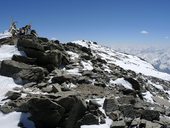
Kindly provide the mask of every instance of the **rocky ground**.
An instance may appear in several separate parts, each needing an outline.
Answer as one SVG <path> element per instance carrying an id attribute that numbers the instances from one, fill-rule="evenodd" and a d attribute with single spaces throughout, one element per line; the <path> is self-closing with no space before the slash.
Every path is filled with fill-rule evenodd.
<path id="1" fill-rule="evenodd" d="M 7 44 L 11 45 L 15 45 L 22 54 L 23 55 L 13 55 L 12 60 L 3 60 L 0 64 L 0 74 L 4 76 L 12 77 L 17 84 L 22 85 L 22 87 L 14 88 L 13 91 L 9 91 L 3 101 L 5 103 L 0 106 L 0 110 L 5 114 L 7 114 L 14 111 L 26 113 L 30 113 L 31 117 L 30 118 L 34 123 L 36 128 L 79 128 L 84 125 L 100 125 L 105 124 L 108 118 L 112 120 L 112 124 L 107 127 L 114 128 L 166 128 L 170 127 L 170 111 L 169 92 L 170 82 L 156 77 L 145 75 L 141 73 L 137 73 L 131 70 L 127 70 L 114 63 L 110 63 L 109 60 L 105 59 L 100 55 L 105 55 L 107 52 L 98 51 L 100 54 L 97 54 L 96 50 L 91 48 L 91 46 L 98 46 L 96 42 L 89 42 L 81 41 L 88 46 L 84 46 L 77 43 L 71 42 L 64 44 L 61 43 L 57 40 L 50 40 L 40 37 L 36 38 L 29 35 L 21 36 L 14 38 L 9 37 L 0 40 L 1 45 Z M 98 103 L 96 99 L 104 99 L 103 103 Z M 113 58 L 118 60 L 123 59 L 116 56 L 112 56 Z M 24 127 L 22 122 L 18 122 L 20 127 Z"/>

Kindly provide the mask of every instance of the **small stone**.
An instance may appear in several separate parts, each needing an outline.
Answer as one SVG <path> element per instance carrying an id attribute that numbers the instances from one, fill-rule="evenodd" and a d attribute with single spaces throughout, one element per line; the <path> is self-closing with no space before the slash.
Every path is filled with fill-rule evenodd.
<path id="1" fill-rule="evenodd" d="M 125 124 L 124 120 L 120 120 L 122 121 L 115 121 L 111 124 L 110 128 L 125 128 L 126 124 Z"/>

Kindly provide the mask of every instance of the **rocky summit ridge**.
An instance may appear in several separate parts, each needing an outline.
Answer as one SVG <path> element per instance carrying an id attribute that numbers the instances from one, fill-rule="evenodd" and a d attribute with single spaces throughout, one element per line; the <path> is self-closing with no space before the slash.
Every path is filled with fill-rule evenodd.
<path id="1" fill-rule="evenodd" d="M 84 128 L 88 125 L 94 127 L 106 126 L 108 128 L 166 128 L 170 127 L 170 101 L 170 75 L 157 71 L 152 65 L 137 57 L 119 52 L 103 46 L 99 45 L 95 42 L 82 40 L 65 43 L 61 43 L 57 40 L 50 40 L 46 38 L 27 35 L 21 35 L 16 37 L 7 37 L 0 40 L 0 45 L 14 45 L 21 54 L 19 55 L 13 55 L 11 59 L 0 61 L 0 75 L 12 77 L 17 84 L 22 86 L 15 88 L 11 91 L 7 92 L 4 99 L 2 99 L 0 109 L 2 113 L 7 114 L 15 111 L 25 113 L 30 113 L 30 118 L 34 123 L 36 128 Z M 17 126 L 25 127 L 22 121 Z M 109 119 L 110 124 L 107 123 Z"/>

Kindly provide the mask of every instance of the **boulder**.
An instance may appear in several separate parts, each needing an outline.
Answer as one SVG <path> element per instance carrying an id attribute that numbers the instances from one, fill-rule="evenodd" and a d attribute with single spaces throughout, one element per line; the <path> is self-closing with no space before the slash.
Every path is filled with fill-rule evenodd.
<path id="1" fill-rule="evenodd" d="M 120 105 L 121 104 L 135 104 L 136 102 L 134 97 L 132 96 L 122 96 L 117 99 Z"/>
<path id="2" fill-rule="evenodd" d="M 9 91 L 4 95 L 8 98 L 6 99 L 15 100 L 21 96 L 21 93 L 10 91 Z"/>
<path id="3" fill-rule="evenodd" d="M 31 68 L 31 66 L 26 64 L 17 62 L 18 61 L 8 60 L 3 60 L 1 64 L 0 73 L 2 75 L 6 76 L 11 77 L 15 74 L 18 73 L 24 69 L 26 70 Z"/>
<path id="4" fill-rule="evenodd" d="M 0 74 L 5 76 L 12 77 L 13 77 L 16 83 L 20 83 L 24 84 L 30 82 L 39 82 L 44 79 L 44 78 L 47 73 L 48 72 L 44 69 L 40 67 L 35 67 L 27 64 L 16 62 L 18 61 L 9 60 L 5 60 L 3 61 L 2 61 L 0 69 Z"/>
<path id="5" fill-rule="evenodd" d="M 78 120 L 80 120 L 85 113 L 85 112 L 87 109 L 87 107 L 85 103 L 80 97 L 74 96 L 71 96 L 67 97 L 58 101 L 57 103 L 64 107 L 67 113 L 67 117 L 64 120 L 62 124 L 64 128 L 74 128 L 74 127 L 76 124 Z"/>
<path id="6" fill-rule="evenodd" d="M 61 84 L 65 82 L 69 82 L 73 81 L 73 77 L 70 75 L 63 74 L 63 75 L 53 77 L 52 79 L 52 83 L 56 83 Z"/>
<path id="7" fill-rule="evenodd" d="M 47 73 L 48 72 L 44 69 L 40 67 L 32 67 L 32 68 L 27 70 L 23 70 L 13 76 L 14 79 L 16 83 L 27 84 L 25 83 L 34 82 L 38 83 L 40 82 L 44 79 Z"/>
<path id="8" fill-rule="evenodd" d="M 141 114 L 141 118 L 149 121 L 158 120 L 159 122 L 159 118 L 160 114 L 158 111 L 150 110 L 143 110 Z"/>
<path id="9" fill-rule="evenodd" d="M 21 49 L 24 48 L 34 49 L 35 50 L 44 52 L 44 47 L 38 42 L 32 38 L 28 39 L 23 38 L 19 38 L 17 43 L 17 47 L 20 49 L 21 47 Z"/>
<path id="10" fill-rule="evenodd" d="M 90 113 L 85 114 L 77 123 L 78 123 L 78 126 L 85 125 L 98 125 L 99 123 L 99 118 L 96 116 Z"/>
<path id="11" fill-rule="evenodd" d="M 18 55 L 13 55 L 12 60 L 19 62 L 33 65 L 34 64 L 36 64 L 36 60 L 38 60 L 36 58 L 32 58 Z"/>
<path id="12" fill-rule="evenodd" d="M 120 105 L 120 110 L 122 113 L 124 117 L 132 118 L 133 119 L 141 116 L 140 113 L 141 112 L 136 111 L 133 106 L 134 105 L 122 105 L 121 107 Z"/>
<path id="13" fill-rule="evenodd" d="M 122 121 L 115 121 L 111 124 L 110 128 L 125 128 L 126 126 L 125 122 L 123 121 L 125 120 L 120 120 Z"/>
<path id="14" fill-rule="evenodd" d="M 119 110 L 118 104 L 117 103 L 115 99 L 113 98 L 109 99 L 105 99 L 104 103 L 103 108 L 105 111 L 106 112 L 110 112 L 114 111 Z"/>
<path id="15" fill-rule="evenodd" d="M 29 112 L 31 113 L 31 118 L 34 122 L 36 127 L 39 128 L 55 128 L 59 126 L 59 123 L 63 117 L 65 112 L 65 109 L 60 105 L 56 103 L 51 101 L 51 100 L 44 98 L 33 98 L 29 100 L 27 104 Z"/>
<path id="16" fill-rule="evenodd" d="M 3 104 L 5 105 L 0 106 L 0 110 L 3 114 L 7 114 L 12 112 L 15 111 L 15 107 L 8 105 L 8 103 Z"/>
<path id="17" fill-rule="evenodd" d="M 130 77 L 125 77 L 124 79 L 129 82 L 132 86 L 132 88 L 136 90 L 140 90 L 141 87 L 140 86 L 139 82 L 136 80 Z"/>

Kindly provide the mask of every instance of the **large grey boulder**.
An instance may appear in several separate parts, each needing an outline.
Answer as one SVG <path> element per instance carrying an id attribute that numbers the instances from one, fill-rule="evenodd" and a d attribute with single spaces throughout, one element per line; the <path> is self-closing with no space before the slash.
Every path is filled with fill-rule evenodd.
<path id="1" fill-rule="evenodd" d="M 56 103 L 51 101 L 51 100 L 44 98 L 33 98 L 29 100 L 27 104 L 30 114 L 31 112 L 31 117 L 34 122 L 36 127 L 39 128 L 57 128 L 55 127 L 59 126 L 59 123 L 64 115 L 65 111 L 65 109 L 60 105 Z"/>
<path id="2" fill-rule="evenodd" d="M 47 73 L 47 71 L 41 67 L 35 67 L 27 64 L 16 62 L 18 61 L 9 60 L 6 60 L 2 61 L 0 68 L 0 74 L 5 76 L 12 77 L 13 77 L 16 83 L 20 83 L 24 84 L 30 82 L 39 82 L 44 79 L 44 78 Z"/>
<path id="3" fill-rule="evenodd" d="M 107 114 L 107 112 L 112 112 L 120 109 L 119 108 L 119 107 L 115 99 L 113 98 L 109 98 L 111 99 L 105 99 L 104 103 L 103 108 Z"/>
<path id="4" fill-rule="evenodd" d="M 15 74 L 20 72 L 22 70 L 26 70 L 31 68 L 31 66 L 26 64 L 17 62 L 18 61 L 8 60 L 3 60 L 1 64 L 0 73 L 2 75 L 6 76 L 11 77 Z"/>
<path id="5" fill-rule="evenodd" d="M 141 114 L 142 114 L 141 117 L 143 119 L 145 119 L 149 121 L 158 120 L 159 122 L 160 117 L 159 119 L 160 113 L 158 111 L 150 110 L 143 110 Z"/>
<path id="6" fill-rule="evenodd" d="M 111 124 L 110 128 L 125 128 L 126 126 L 125 122 L 123 121 L 125 120 L 120 120 L 122 121 L 115 121 Z"/>
<path id="7" fill-rule="evenodd" d="M 64 107 L 67 113 L 66 115 L 67 115 L 63 122 L 62 123 L 62 127 L 67 128 L 74 128 L 74 127 L 76 124 L 78 120 L 80 120 L 85 113 L 85 112 L 87 109 L 86 103 L 79 97 L 77 96 L 71 96 L 64 98 L 60 99 L 57 103 Z"/>
<path id="8" fill-rule="evenodd" d="M 32 58 L 18 55 L 13 55 L 12 60 L 24 63 L 28 64 L 32 64 L 30 65 L 35 64 L 36 64 L 36 60 L 38 60 L 36 58 Z"/>
<path id="9" fill-rule="evenodd" d="M 44 52 L 42 51 L 44 51 L 44 47 L 38 42 L 34 39 L 32 38 L 27 39 L 23 38 L 19 38 L 17 43 L 17 47 L 22 49 L 23 48 L 28 48 L 40 51 Z"/>

